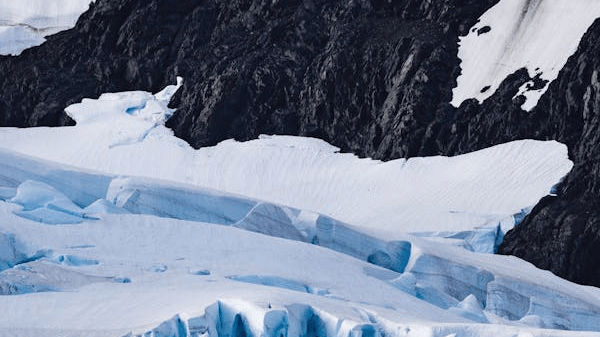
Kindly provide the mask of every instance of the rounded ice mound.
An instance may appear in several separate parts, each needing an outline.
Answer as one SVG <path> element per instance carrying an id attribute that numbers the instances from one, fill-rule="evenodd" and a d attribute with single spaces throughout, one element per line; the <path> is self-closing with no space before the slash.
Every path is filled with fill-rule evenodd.
<path id="1" fill-rule="evenodd" d="M 8 201 L 23 206 L 23 210 L 15 213 L 17 215 L 24 218 L 38 222 L 49 224 L 72 224 L 81 223 L 87 218 L 84 211 L 63 194 L 47 184 L 37 181 L 29 180 L 22 183 L 17 189 L 16 196 Z"/>
<path id="2" fill-rule="evenodd" d="M 16 196 L 9 201 L 22 205 L 25 211 L 33 210 L 39 208 L 52 208 L 76 215 L 84 216 L 80 207 L 76 205 L 64 195 L 49 185 L 42 182 L 29 180 L 22 183 L 17 189 Z"/>
<path id="3" fill-rule="evenodd" d="M 161 125 L 173 114 L 174 110 L 167 107 L 171 98 L 175 93 L 183 84 L 183 79 L 178 76 L 176 85 L 170 85 L 154 95 L 150 93 L 141 91 L 136 91 L 113 93 L 104 93 L 97 99 L 83 99 L 81 103 L 73 104 L 65 109 L 66 113 L 79 125 L 83 125 L 100 122 L 111 122 L 116 124 L 117 118 L 124 118 L 131 117 Z"/>

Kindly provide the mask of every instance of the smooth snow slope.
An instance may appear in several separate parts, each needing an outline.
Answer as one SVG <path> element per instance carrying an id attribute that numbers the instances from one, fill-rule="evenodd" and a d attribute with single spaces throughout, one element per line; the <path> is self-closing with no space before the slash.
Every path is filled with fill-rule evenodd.
<path id="1" fill-rule="evenodd" d="M 571 55 L 575 52 L 580 40 L 596 18 L 600 17 L 600 0 L 502 0 L 481 16 L 478 23 L 473 27 L 468 35 L 460 39 L 458 56 L 461 60 L 462 73 L 457 80 L 457 86 L 453 91 L 452 104 L 457 107 L 467 98 L 474 98 L 481 102 L 492 95 L 506 77 L 521 68 L 526 68 L 532 78 L 539 75 L 542 80 L 551 81 L 555 80 Z M 538 100 L 548 87 L 528 89 L 534 83 L 528 83 L 521 88 L 520 94 L 524 94 L 527 99 L 522 108 L 528 111 L 537 105 Z M 487 33 L 484 27 L 492 29 Z"/>
<path id="2" fill-rule="evenodd" d="M 41 44 L 45 41 L 44 36 L 50 35 L 66 29 L 72 28 L 75 24 L 79 16 L 89 8 L 89 4 L 94 0 L 0 0 L 0 54 L 7 55 L 9 54 L 16 55 L 20 54 L 24 49 Z"/>
<path id="3" fill-rule="evenodd" d="M 509 228 L 513 223 L 513 216 L 535 205 L 572 167 L 565 146 L 557 142 L 519 141 L 501 145 L 462 156 L 401 159 L 384 163 L 369 159 L 361 159 L 351 154 L 340 154 L 336 148 L 318 139 L 282 136 L 264 136 L 257 140 L 247 142 L 225 141 L 214 147 L 195 150 L 172 134 L 162 123 L 173 112 L 166 107 L 169 98 L 178 87 L 170 86 L 156 95 L 143 92 L 104 94 L 98 100 L 84 99 L 82 103 L 70 106 L 65 110 L 78 123 L 74 127 L 17 129 L 0 128 L 0 147 L 32 156 L 105 173 L 149 177 L 201 186 L 324 214 L 363 227 L 415 233 L 453 233 L 489 226 L 494 229 L 503 221 Z"/>
<path id="4" fill-rule="evenodd" d="M 144 178 L 111 177 L 23 157 L 6 151 L 0 154 L 2 176 L 16 176 L 15 181 L 1 180 L 0 187 L 4 190 L 0 210 L 0 336 L 121 336 L 130 333 L 156 337 L 218 336 L 436 336 L 597 336 L 600 329 L 600 290 L 571 283 L 513 257 L 471 253 L 459 248 L 421 240 L 401 233 L 365 233 L 363 229 L 324 218 L 316 220 L 317 241 L 343 253 L 296 240 L 284 240 L 270 236 L 271 223 L 288 224 L 289 231 L 302 229 L 306 224 L 296 220 L 290 225 L 290 217 L 301 217 L 305 212 L 218 192 Z M 206 217 L 212 224 L 133 214 L 106 200 L 119 193 L 128 194 L 126 206 L 146 204 L 152 210 L 173 210 L 183 198 L 190 204 L 189 212 L 223 214 L 242 220 L 234 224 L 223 223 L 220 217 Z M 80 217 L 80 223 L 64 224 L 55 222 L 58 213 Z M 385 260 L 398 256 L 406 261 L 401 270 L 391 270 Z M 370 264 L 353 257 L 361 249 L 371 249 Z M 23 212 L 37 212 L 45 216 L 35 222 Z M 79 208 L 90 204 L 88 188 L 100 198 L 84 209 Z M 583 330 L 577 333 L 537 328 Z M 241 227 L 267 234 L 261 235 L 234 227 Z M 139 186 L 138 192 L 129 193 L 132 186 Z"/>

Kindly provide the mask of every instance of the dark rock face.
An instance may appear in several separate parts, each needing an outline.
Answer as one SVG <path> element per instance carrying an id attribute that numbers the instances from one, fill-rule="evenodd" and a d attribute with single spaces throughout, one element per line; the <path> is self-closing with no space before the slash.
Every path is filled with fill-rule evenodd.
<path id="1" fill-rule="evenodd" d="M 252 139 L 263 133 L 291 134 L 318 137 L 340 146 L 343 150 L 384 159 L 421 154 L 421 139 L 428 123 L 435 117 L 437 106 L 448 101 L 458 73 L 457 44 L 458 35 L 467 33 L 478 17 L 499 0 L 452 0 L 432 1 L 410 0 L 381 1 L 377 0 L 296 0 L 292 1 L 250 0 L 221 1 L 215 0 L 97 0 L 90 10 L 81 17 L 76 27 L 51 37 L 48 43 L 24 52 L 19 58 L 5 57 L 0 60 L 3 92 L 0 96 L 0 126 L 62 125 L 72 123 L 62 110 L 66 105 L 109 91 L 136 90 L 156 91 L 179 75 L 186 79 L 186 84 L 172 104 L 179 109 L 167 125 L 194 147 L 212 145 L 226 138 Z"/>
<path id="2" fill-rule="evenodd" d="M 558 80 L 552 83 L 548 91 L 542 98 L 534 113 L 546 121 L 545 134 L 568 145 L 570 158 L 574 161 L 575 167 L 560 186 L 559 197 L 548 197 L 542 200 L 520 226 L 508 233 L 504 242 L 500 247 L 500 253 L 516 255 L 568 279 L 579 283 L 600 286 L 600 46 L 598 42 L 600 38 L 600 20 L 597 20 L 580 43 L 578 50 L 570 59 L 561 72 Z"/>
<path id="3" fill-rule="evenodd" d="M 131 90 L 156 91 L 175 81 L 175 76 L 183 76 L 186 82 L 170 104 L 178 109 L 167 125 L 194 147 L 207 146 L 229 138 L 250 140 L 262 133 L 313 136 L 323 139 L 347 151 L 380 159 L 427 155 L 455 155 L 522 138 L 553 139 L 566 143 L 576 166 L 558 189 L 559 196 L 545 198 L 519 227 L 507 234 L 499 253 L 514 254 L 576 282 L 600 286 L 600 234 L 598 229 L 600 190 L 600 56 L 600 21 L 589 30 L 576 53 L 531 113 L 519 109 L 524 97 L 513 98 L 522 84 L 531 80 L 524 69 L 509 76 L 491 98 L 480 104 L 473 100 L 466 101 L 457 109 L 448 104 L 460 70 L 457 55 L 458 36 L 466 33 L 479 16 L 499 0 L 98 0 L 80 19 L 75 28 L 50 37 L 48 43 L 24 52 L 18 57 L 0 57 L 0 126 L 64 125 L 74 123 L 64 113 L 63 108 L 86 97 L 96 97 L 105 92 Z"/>

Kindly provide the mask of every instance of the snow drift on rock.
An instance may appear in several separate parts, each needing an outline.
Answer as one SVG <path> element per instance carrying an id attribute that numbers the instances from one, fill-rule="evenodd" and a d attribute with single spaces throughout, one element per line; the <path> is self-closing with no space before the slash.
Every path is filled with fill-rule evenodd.
<path id="1" fill-rule="evenodd" d="M 453 91 L 452 105 L 457 106 L 469 98 L 474 98 L 481 102 L 492 95 L 507 76 L 522 68 L 526 68 L 532 78 L 538 76 L 543 83 L 536 87 L 532 81 L 524 85 L 519 93 L 525 95 L 527 99 L 522 108 L 528 111 L 535 107 L 542 94 L 546 91 L 549 82 L 555 80 L 568 59 L 576 50 L 580 40 L 596 18 L 600 17 L 600 0 L 502 0 L 485 13 L 467 35 L 460 40 L 459 55 L 462 71 L 457 80 L 457 86 Z"/>

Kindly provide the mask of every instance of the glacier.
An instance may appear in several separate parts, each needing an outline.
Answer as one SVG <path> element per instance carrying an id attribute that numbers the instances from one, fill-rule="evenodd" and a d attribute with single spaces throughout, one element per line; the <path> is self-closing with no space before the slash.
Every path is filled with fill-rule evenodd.
<path id="1" fill-rule="evenodd" d="M 226 141 L 213 147 L 194 150 L 164 127 L 164 122 L 173 112 L 166 104 L 183 82 L 155 94 L 144 92 L 109 93 L 66 108 L 78 124 L 60 128 L 0 129 L 0 304 L 0 336 L 23 336 L 327 336 L 600 336 L 600 290 L 570 283 L 517 258 L 490 254 L 504 234 L 573 168 L 564 145 L 551 141 L 515 141 L 461 156 L 401 159 L 385 163 L 344 153 L 319 139 L 269 135 L 249 142 Z"/>
<path id="2" fill-rule="evenodd" d="M 461 248 L 401 233 L 378 232 L 318 215 L 313 233 L 319 240 L 300 234 L 284 236 L 270 232 L 273 222 L 287 224 L 291 234 L 294 228 L 301 234 L 309 217 L 305 212 L 248 198 L 240 196 L 148 178 L 125 178 L 116 175 L 106 188 L 105 201 L 118 209 L 122 203 L 109 201 L 121 193 L 128 194 L 134 188 L 161 198 L 145 199 L 145 204 L 154 211 L 178 206 L 177 196 L 193 205 L 192 191 L 217 203 L 232 197 L 237 202 L 225 208 L 229 214 L 240 213 L 236 218 L 225 221 L 220 217 L 194 221 L 144 214 L 132 207 L 126 212 L 99 212 L 77 224 L 48 224 L 20 216 L 24 198 L 0 201 L 0 232 L 5 233 L 1 252 L 17 252 L 1 255 L 5 267 L 0 273 L 0 289 L 8 289 L 0 299 L 0 307 L 7 309 L 0 319 L 0 335 L 23 336 L 33 333 L 67 336 L 119 336 L 145 334 L 151 336 L 191 336 L 203 333 L 226 335 L 236 332 L 259 336 L 285 331 L 284 335 L 299 336 L 305 331 L 319 330 L 330 335 L 355 335 L 359 332 L 378 335 L 439 336 L 451 335 L 512 336 L 519 333 L 544 336 L 589 336 L 598 329 L 600 290 L 571 283 L 513 257 L 474 253 Z M 93 182 L 76 168 L 48 163 L 52 170 L 76 181 L 78 176 Z M 249 229 L 238 225 L 259 210 L 246 204 L 264 205 L 260 211 L 269 221 L 255 221 Z M 28 196 L 37 188 L 42 196 L 50 194 L 47 184 L 26 182 Z M 395 255 L 402 257 L 401 268 L 384 262 Z M 53 193 L 63 196 L 61 184 L 54 182 Z M 200 208 L 196 212 L 221 212 L 223 208 Z M 96 184 L 106 183 L 106 176 L 97 172 Z M 578 333 L 539 328 L 584 330 Z M 37 313 L 35 322 L 26 313 L 33 309 Z M 4 154 L 3 159 L 12 162 L 11 154 Z M 304 222 L 289 220 L 295 216 L 303 218 Z"/>

